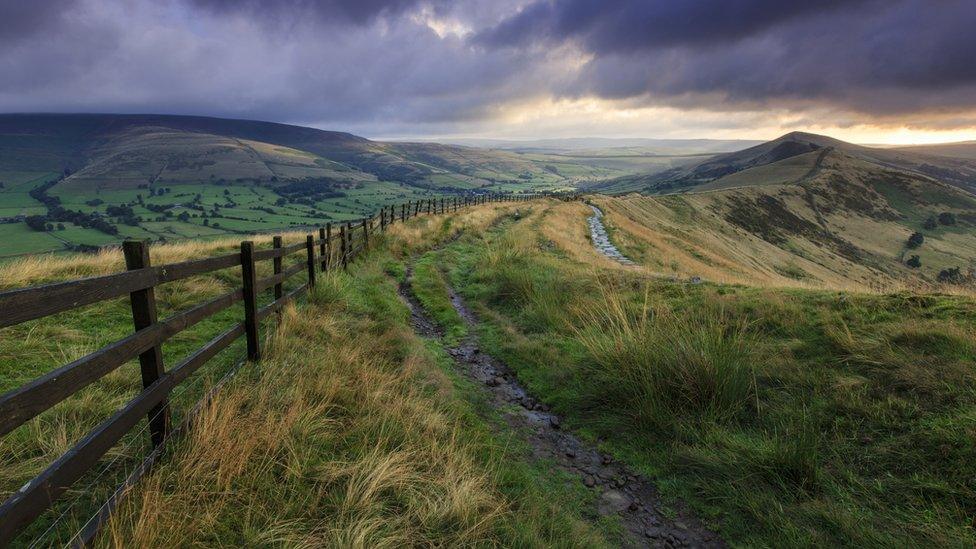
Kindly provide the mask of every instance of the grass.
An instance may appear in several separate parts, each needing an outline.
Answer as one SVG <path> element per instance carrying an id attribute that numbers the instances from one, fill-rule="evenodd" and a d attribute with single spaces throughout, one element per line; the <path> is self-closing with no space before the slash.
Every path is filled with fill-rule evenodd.
<path id="1" fill-rule="evenodd" d="M 411 287 L 414 294 L 424 308 L 440 326 L 446 329 L 445 338 L 448 343 L 455 343 L 467 334 L 467 330 L 462 319 L 451 303 L 444 274 L 440 270 L 438 266 L 438 254 L 434 252 L 427 252 L 414 265 L 414 275 Z"/>
<path id="2" fill-rule="evenodd" d="M 447 332 L 444 343 L 463 336 L 466 328 L 449 303 L 450 283 L 483 320 L 476 331 L 483 349 L 508 362 L 525 386 L 567 420 L 566 425 L 655 480 L 667 506 L 684 500 L 733 546 L 969 547 L 976 543 L 972 519 L 976 512 L 976 302 L 971 296 L 910 292 L 874 293 L 709 283 L 681 284 L 603 261 L 586 239 L 584 205 L 540 202 L 470 208 L 454 216 L 431 216 L 396 225 L 362 262 L 324 277 L 306 304 L 287 308 L 279 329 L 266 328 L 267 359 L 244 368 L 205 410 L 196 430 L 130 495 L 99 542 L 103 545 L 599 546 L 619 544 L 617 525 L 587 516 L 588 494 L 576 480 L 552 474 L 548 463 L 530 463 L 517 436 L 503 427 L 474 387 L 454 374 L 440 342 L 419 340 L 409 327 L 409 312 L 394 291 L 410 258 L 418 257 L 413 275 L 416 295 Z M 3 490 L 13 490 L 138 389 L 137 369 L 131 364 L 3 440 L 0 452 Z M 11 387 L 131 330 L 124 299 L 75 314 L 0 331 L 0 377 Z M 115 271 L 122 265 L 117 251 L 95 255 L 38 257 L 0 265 L 0 286 L 9 287 Z M 238 276 L 230 272 L 160 293 L 165 315 L 227 289 Z M 155 263 L 215 255 L 237 241 L 215 240 L 153 247 Z M 220 328 L 214 323 L 164 348 L 167 364 Z M 98 498 L 95 489 L 75 511 L 80 518 Z M 234 309 L 221 322 L 241 318 Z"/>
<path id="3" fill-rule="evenodd" d="M 687 419 L 704 423 L 722 423 L 734 419 L 749 408 L 755 396 L 755 347 L 746 327 L 723 311 L 706 310 L 693 313 L 677 313 L 665 304 L 650 305 L 648 294 L 638 310 L 634 310 L 616 287 L 601 287 L 602 302 L 582 311 L 579 323 L 574 325 L 576 338 L 592 359 L 583 373 L 596 385 L 613 388 L 595 393 L 601 407 L 629 417 L 639 427 L 650 430 L 673 430 L 687 428 L 681 421 Z"/>
<path id="4" fill-rule="evenodd" d="M 190 435 L 177 443 L 151 477 L 132 490 L 97 543 L 103 546 L 161 545 L 492 546 L 601 547 L 615 544 L 614 524 L 589 520 L 584 511 L 589 496 L 579 482 L 551 472 L 547 464 L 527 461 L 528 451 L 478 399 L 476 389 L 452 373 L 449 358 L 439 345 L 419 339 L 410 328 L 408 308 L 397 297 L 395 284 L 408 257 L 455 237 L 459 230 L 484 231 L 507 207 L 472 208 L 455 217 L 428 217 L 395 226 L 364 260 L 350 265 L 349 272 L 324 274 L 305 304 L 287 307 L 278 326 L 263 328 L 267 356 L 258 364 L 246 364 L 203 411 Z M 138 390 L 138 367 L 131 363 L 74 398 L 4 438 L 0 450 L 3 491 L 14 490 Z M 0 330 L 0 366 L 8 389 L 68 359 L 84 354 L 130 330 L 126 301 L 118 300 L 46 321 Z M 64 504 L 33 526 L 22 539 L 31 539 L 53 524 L 41 543 L 62 544 L 146 448 L 138 444 L 113 451 L 100 466 L 120 457 L 103 479 L 84 478 L 67 496 Z M 36 257 L 4 264 L 0 281 L 13 286 L 112 272 L 122 265 L 117 250 L 93 255 Z M 229 272 L 159 289 L 161 317 L 225 290 L 238 276 Z M 214 255 L 234 246 L 236 239 L 154 246 L 151 250 L 154 263 Z M 237 308 L 164 346 L 164 358 L 169 365 L 226 323 L 241 318 Z M 216 361 L 173 404 L 178 413 L 186 409 L 242 353 L 238 346 Z M 68 521 L 55 524 L 55 515 L 67 510 Z"/>
<path id="5" fill-rule="evenodd" d="M 641 270 L 611 269 L 579 259 L 585 240 L 564 248 L 536 229 L 538 222 L 579 213 L 560 205 L 537 210 L 525 219 L 499 226 L 479 239 L 462 239 L 442 254 L 456 287 L 486 323 L 478 332 L 485 350 L 505 359 L 529 389 L 566 417 L 568 424 L 655 479 L 666 499 L 687 501 L 733 545 L 777 547 L 836 546 L 970 546 L 976 541 L 971 518 L 976 512 L 976 464 L 972 437 L 976 430 L 976 302 L 970 297 L 920 293 L 866 294 L 825 290 L 773 289 L 721 284 L 683 285 L 648 276 Z"/>

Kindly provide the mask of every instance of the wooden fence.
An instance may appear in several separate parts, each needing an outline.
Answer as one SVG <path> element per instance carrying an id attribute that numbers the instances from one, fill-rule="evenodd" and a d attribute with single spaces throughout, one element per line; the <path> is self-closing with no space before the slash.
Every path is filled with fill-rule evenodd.
<path id="1" fill-rule="evenodd" d="M 78 545 L 86 545 L 92 539 L 125 488 L 147 472 L 173 432 L 170 424 L 169 393 L 219 352 L 244 335 L 248 360 L 257 361 L 261 356 L 259 329 L 261 321 L 315 286 L 316 273 L 345 266 L 369 248 L 372 233 L 417 215 L 449 213 L 476 203 L 529 200 L 531 195 L 479 195 L 413 201 L 396 206 L 383 206 L 377 215 L 357 221 L 325 226 L 302 241 L 286 245 L 275 235 L 271 249 L 256 249 L 252 241 L 241 242 L 239 253 L 158 266 L 151 265 L 147 242 L 127 240 L 122 246 L 127 272 L 24 288 L 0 293 L 0 329 L 126 295 L 130 298 L 134 333 L 0 396 L 0 438 L 138 356 L 143 390 L 117 412 L 107 418 L 0 506 L 0 548 L 9 545 L 21 530 L 50 508 L 69 487 L 97 464 L 105 454 L 146 417 L 152 450 L 138 469 L 112 497 L 112 501 L 78 535 Z M 163 284 L 240 265 L 241 287 L 163 320 L 158 319 L 154 288 Z M 178 333 L 243 300 L 244 319 L 221 333 L 169 370 L 164 367 L 161 345 Z M 282 283 L 303 271 L 307 273 L 307 283 L 285 294 Z M 274 275 L 259 279 L 256 275 L 256 263 L 272 260 Z M 305 261 L 283 269 L 283 258 L 304 251 Z M 258 294 L 273 289 L 274 301 L 258 308 Z"/>

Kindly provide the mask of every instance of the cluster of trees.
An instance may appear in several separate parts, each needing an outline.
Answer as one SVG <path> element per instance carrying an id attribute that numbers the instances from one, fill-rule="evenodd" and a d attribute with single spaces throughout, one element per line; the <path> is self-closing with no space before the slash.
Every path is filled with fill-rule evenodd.
<path id="1" fill-rule="evenodd" d="M 923 228 L 927 230 L 934 230 L 940 225 L 948 226 L 955 225 L 957 221 L 955 215 L 951 212 L 943 212 L 936 216 L 930 216 L 923 224 Z M 924 235 L 920 232 L 916 231 L 911 234 L 906 243 L 906 247 L 910 249 L 918 249 L 925 241 Z M 957 267 L 943 270 L 939 274 L 939 282 L 955 282 L 959 274 L 959 270 Z M 919 255 L 911 255 L 905 264 L 912 268 L 917 268 L 921 267 L 921 263 Z"/>
<path id="2" fill-rule="evenodd" d="M 314 207 L 316 202 L 333 198 L 341 198 L 347 195 L 343 192 L 335 190 L 335 182 L 327 178 L 318 178 L 291 182 L 286 184 L 273 187 L 274 192 L 282 197 L 275 204 L 280 205 L 290 202 Z"/>
<path id="3" fill-rule="evenodd" d="M 928 230 L 935 230 L 939 225 L 950 226 L 955 225 L 957 221 L 955 215 L 951 212 L 943 212 L 936 216 L 931 216 L 924 222 L 923 227 Z"/>
<path id="4" fill-rule="evenodd" d="M 959 267 L 951 267 L 940 271 L 937 278 L 939 282 L 954 284 L 959 284 L 965 282 L 966 276 L 961 271 Z"/>
<path id="5" fill-rule="evenodd" d="M 49 231 L 54 229 L 54 223 L 60 223 L 62 228 L 64 223 L 69 222 L 82 227 L 95 229 L 110 235 L 118 235 L 117 227 L 101 218 L 98 214 L 93 214 L 62 208 L 59 197 L 47 195 L 47 191 L 71 173 L 66 169 L 59 178 L 45 183 L 36 187 L 30 191 L 29 195 L 47 208 L 47 215 L 39 215 L 29 216 L 24 220 L 30 228 L 37 231 Z"/>
<path id="6" fill-rule="evenodd" d="M 924 240 L 924 235 L 919 232 L 914 232 L 909 238 L 906 244 L 907 247 L 911 249 L 915 249 L 919 247 L 923 244 Z"/>
<path id="7" fill-rule="evenodd" d="M 117 206 L 111 205 L 106 208 L 106 213 L 110 216 L 119 218 L 120 222 L 130 226 L 137 226 L 141 220 L 140 218 L 136 216 L 131 206 L 123 204 L 124 205 Z"/>

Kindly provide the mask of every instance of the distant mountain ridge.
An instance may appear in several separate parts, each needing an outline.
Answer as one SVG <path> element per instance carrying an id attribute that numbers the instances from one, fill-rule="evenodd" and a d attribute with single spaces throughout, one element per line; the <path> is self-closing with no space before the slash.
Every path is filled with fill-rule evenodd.
<path id="1" fill-rule="evenodd" d="M 176 115 L 78 114 L 0 114 L 0 171 L 61 171 L 84 172 L 74 179 L 100 184 L 126 185 L 156 181 L 171 183 L 213 180 L 247 180 L 262 181 L 316 178 L 355 183 L 367 180 L 397 181 L 425 188 L 470 188 L 498 182 L 518 182 L 520 177 L 552 178 L 543 169 L 511 153 L 429 143 L 389 143 L 373 141 L 353 134 L 270 122 Z"/>
<path id="2" fill-rule="evenodd" d="M 748 184 L 748 170 L 763 169 L 762 177 L 755 178 L 761 183 L 769 178 L 778 166 L 793 167 L 797 163 L 787 161 L 815 151 L 834 151 L 875 165 L 878 170 L 898 170 L 917 176 L 931 178 L 972 192 L 976 191 L 976 159 L 949 155 L 956 151 L 969 152 L 966 146 L 924 149 L 919 147 L 886 149 L 856 145 L 826 136 L 801 132 L 792 132 L 774 140 L 739 151 L 714 156 L 697 163 L 650 175 L 627 176 L 606 182 L 598 187 L 611 193 L 615 187 L 633 188 L 636 184 L 648 192 L 666 192 L 726 187 L 720 179 L 735 175 L 739 183 Z M 796 177 L 785 177 L 778 183 L 799 182 L 803 175 Z M 939 150 L 943 154 L 933 154 Z"/>

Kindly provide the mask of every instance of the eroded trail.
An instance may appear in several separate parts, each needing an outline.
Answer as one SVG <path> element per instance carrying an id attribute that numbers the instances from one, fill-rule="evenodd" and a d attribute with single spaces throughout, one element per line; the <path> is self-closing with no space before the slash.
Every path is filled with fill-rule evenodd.
<path id="1" fill-rule="evenodd" d="M 589 204 L 594 214 L 588 218 L 588 223 L 591 235 L 591 240 L 594 246 L 604 255 L 625 265 L 635 265 L 634 261 L 623 255 L 615 245 L 610 240 L 606 229 L 602 221 L 603 214 L 602 210 L 593 204 Z"/>
<path id="2" fill-rule="evenodd" d="M 662 515 L 658 493 L 650 481 L 563 429 L 561 418 L 527 392 L 507 365 L 480 350 L 475 331 L 479 321 L 457 294 L 449 288 L 451 303 L 470 329 L 468 335 L 456 345 L 446 348 L 461 374 L 477 382 L 488 395 L 490 405 L 500 412 L 510 427 L 524 437 L 532 451 L 531 459 L 551 460 L 563 470 L 579 476 L 585 486 L 599 494 L 596 512 L 602 515 L 618 514 L 628 534 L 627 547 L 726 547 L 723 541 L 714 533 L 705 529 L 693 516 L 681 509 L 673 519 Z M 399 289 L 402 298 L 410 307 L 413 327 L 418 334 L 428 338 L 440 338 L 441 330 L 426 313 L 411 291 L 412 268 L 407 268 L 406 281 Z"/>

